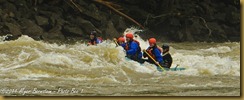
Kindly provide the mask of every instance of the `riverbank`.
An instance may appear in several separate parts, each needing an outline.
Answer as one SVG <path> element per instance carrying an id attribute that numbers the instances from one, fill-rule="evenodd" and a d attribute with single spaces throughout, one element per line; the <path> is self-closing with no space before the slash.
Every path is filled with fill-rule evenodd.
<path id="1" fill-rule="evenodd" d="M 90 31 L 95 30 L 105 39 L 113 39 L 111 38 L 122 36 L 125 29 L 132 26 L 145 30 L 139 33 L 144 40 L 150 37 L 155 37 L 162 42 L 169 42 L 167 41 L 176 42 L 204 42 L 202 41 L 211 42 L 217 42 L 240 41 L 240 0 L 228 0 L 224 1 L 220 0 L 208 0 L 204 1 L 200 0 L 144 0 L 112 0 L 108 2 L 101 0 L 65 0 L 67 1 L 59 0 L 21 0 L 17 1 L 13 0 L 0 0 L 0 35 L 12 34 L 14 36 L 10 39 L 16 39 L 22 35 L 27 35 L 36 40 L 45 40 L 49 41 L 56 40 L 65 41 L 69 39 L 74 39 L 84 40 L 88 38 Z M 129 16 L 127 18 L 123 15 Z"/>

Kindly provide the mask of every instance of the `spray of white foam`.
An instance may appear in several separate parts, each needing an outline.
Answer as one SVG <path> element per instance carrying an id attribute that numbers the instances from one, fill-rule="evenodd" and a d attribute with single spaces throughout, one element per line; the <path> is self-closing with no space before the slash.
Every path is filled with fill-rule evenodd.
<path id="1" fill-rule="evenodd" d="M 240 76 L 240 61 L 237 61 L 228 56 L 220 57 L 218 54 L 214 53 L 210 55 L 209 54 L 205 52 L 206 51 L 213 52 L 220 51 L 221 53 L 231 51 L 228 49 L 222 50 L 222 48 L 213 48 L 215 49 L 209 48 L 211 49 L 204 49 L 206 50 L 200 49 L 201 50 L 196 50 L 196 52 L 192 51 L 190 54 L 187 50 L 187 52 L 177 52 L 172 55 L 174 59 L 173 67 L 176 64 L 180 64 L 180 66 L 187 68 L 187 70 L 179 72 L 182 74 L 187 75 L 229 75 Z M 206 53 L 199 54 L 198 52 L 203 51 Z M 226 48 L 228 47 L 223 47 Z M 210 50 L 212 51 L 209 51 Z"/>
<path id="2" fill-rule="evenodd" d="M 67 44 L 62 45 L 46 43 L 42 41 L 36 41 L 31 38 L 27 36 L 22 36 L 18 39 L 13 41 L 5 41 L 0 44 L 2 46 L 17 55 L 10 55 L 9 52 L 3 53 L 5 52 L 0 52 L 0 61 L 4 63 L 0 63 L 0 71 L 5 73 L 12 74 L 19 76 L 19 78 L 25 79 L 33 77 L 35 80 L 38 76 L 43 77 L 62 77 L 67 79 L 67 77 L 82 80 L 91 79 L 89 80 L 103 78 L 107 79 L 111 78 L 110 81 L 114 81 L 118 82 L 123 80 L 115 77 L 125 77 L 126 82 L 130 83 L 133 76 L 128 75 L 139 73 L 142 75 L 152 74 L 157 73 L 162 74 L 157 71 L 155 66 L 149 63 L 141 64 L 134 61 L 129 60 L 125 58 L 125 54 L 122 47 L 115 47 L 115 44 L 111 41 L 106 40 L 102 43 L 96 46 L 87 46 L 83 43 L 77 43 L 73 45 Z M 240 76 L 240 61 L 235 60 L 228 56 L 224 56 L 222 57 L 217 54 L 222 53 L 226 53 L 233 52 L 233 48 L 226 46 L 219 46 L 217 47 L 212 47 L 205 49 L 196 49 L 192 50 L 176 49 L 172 47 L 171 51 L 173 50 L 172 56 L 174 60 L 172 67 L 176 66 L 176 64 L 180 64 L 179 68 L 180 67 L 188 68 L 183 71 L 170 72 L 166 72 L 166 74 L 170 73 L 182 75 L 229 75 Z M 139 41 L 142 49 L 148 48 L 148 43 L 144 40 L 138 35 L 135 39 Z M 130 28 L 125 31 L 125 34 L 130 32 L 134 33 L 140 30 L 134 28 Z M 11 51 L 14 48 L 20 49 L 17 51 Z M 22 74 L 20 70 L 24 72 Z M 26 72 L 22 70 L 27 70 Z M 5 46 L 10 45 L 12 46 Z"/>
<path id="3" fill-rule="evenodd" d="M 134 27 L 130 27 L 132 28 L 127 28 L 124 32 L 124 36 L 128 33 L 132 33 L 134 35 L 134 39 L 138 41 L 139 41 L 140 45 L 140 46 L 142 49 L 142 50 L 147 48 L 149 45 L 148 40 L 143 40 L 140 36 L 139 34 L 134 34 L 137 32 L 142 32 L 143 30 L 138 29 Z"/>
<path id="4" fill-rule="evenodd" d="M 229 75 L 240 76 L 240 61 L 237 61 L 233 59 L 229 56 L 226 56 L 222 57 L 217 54 L 223 54 L 233 52 L 235 52 L 235 47 L 230 47 L 229 45 L 231 44 L 227 43 L 223 43 L 226 44 L 228 44 L 228 46 L 222 46 L 212 47 L 204 49 L 196 49 L 198 48 L 191 50 L 184 50 L 182 49 L 178 50 L 171 46 L 171 52 L 175 52 L 172 55 L 174 61 L 172 65 L 172 67 L 176 66 L 177 64 L 181 65 L 178 67 L 182 67 L 187 68 L 187 70 L 178 72 L 176 73 L 187 75 Z M 144 31 L 142 30 L 137 29 L 133 27 L 125 30 L 124 35 L 128 33 L 131 33 L 135 35 L 135 37 L 134 39 L 140 42 L 140 45 L 142 49 L 146 49 L 149 45 L 147 40 L 143 40 L 138 34 L 134 34 L 137 32 Z M 239 45 L 239 43 L 230 43 L 233 44 Z"/>

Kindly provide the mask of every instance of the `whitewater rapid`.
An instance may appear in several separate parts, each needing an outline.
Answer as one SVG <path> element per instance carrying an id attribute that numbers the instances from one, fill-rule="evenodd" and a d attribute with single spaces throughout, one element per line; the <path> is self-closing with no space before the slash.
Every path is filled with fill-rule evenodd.
<path id="1" fill-rule="evenodd" d="M 233 85 L 234 87 L 234 92 L 229 93 L 228 95 L 238 95 L 240 80 L 240 54 L 240 43 L 235 42 L 217 43 L 169 43 L 170 47 L 170 52 L 173 58 L 172 69 L 178 64 L 187 70 L 179 71 L 175 71 L 159 72 L 154 65 L 148 63 L 140 64 L 134 61 L 129 60 L 125 58 L 125 53 L 122 47 L 116 47 L 112 40 L 104 40 L 104 42 L 95 46 L 87 46 L 86 43 L 79 41 L 73 44 L 67 44 L 50 43 L 43 41 L 37 41 L 25 35 L 23 35 L 16 40 L 8 41 L 0 41 L 0 77 L 1 83 L 0 88 L 7 86 L 10 88 L 21 88 L 26 87 L 26 84 L 32 84 L 27 86 L 29 88 L 34 88 L 38 87 L 58 90 L 58 87 L 63 86 L 63 88 L 67 88 L 76 87 L 85 90 L 87 93 L 102 94 L 106 86 L 110 87 L 123 86 L 129 88 L 126 93 L 119 94 L 124 91 L 123 89 L 120 91 L 115 88 L 110 91 L 104 92 L 106 96 L 110 93 L 119 92 L 115 95 L 128 95 L 129 92 L 135 93 L 149 89 L 161 90 L 162 86 L 161 85 L 171 87 L 166 89 L 172 89 L 178 87 L 176 90 L 180 91 L 183 88 L 208 88 L 214 86 L 227 87 Z M 147 40 L 142 40 L 139 35 L 136 39 L 140 41 L 142 49 L 146 49 L 148 45 Z M 183 94 L 177 91 L 176 95 L 196 95 L 191 92 Z M 200 79 L 210 80 L 203 84 Z M 60 94 L 40 94 L 37 95 L 62 95 Z M 90 84 L 96 87 L 95 90 L 91 89 Z M 153 86 L 158 84 L 162 84 L 157 88 Z M 210 95 L 206 90 L 205 95 Z M 232 82 L 226 81 L 232 79 L 234 80 Z M 187 78 L 190 82 L 183 80 Z M 238 82 L 234 86 L 233 82 Z M 160 95 L 157 91 L 155 94 Z M 12 94 L 3 94 L 6 95 L 14 95 Z M 130 86 L 135 86 L 134 89 Z M 215 95 L 222 95 L 221 93 Z M 161 46 L 163 43 L 159 43 Z M 104 87 L 100 85 L 106 85 Z"/>

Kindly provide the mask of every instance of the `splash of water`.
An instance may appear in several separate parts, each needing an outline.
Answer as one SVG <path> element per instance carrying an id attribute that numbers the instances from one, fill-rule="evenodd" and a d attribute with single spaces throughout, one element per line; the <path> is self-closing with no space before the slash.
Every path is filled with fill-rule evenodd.
<path id="1" fill-rule="evenodd" d="M 0 78 L 5 79 L 32 80 L 36 80 L 44 78 L 50 78 L 71 79 L 85 81 L 89 82 L 108 83 L 112 82 L 117 83 L 130 83 L 134 80 L 141 80 L 140 76 L 146 78 L 158 77 L 162 77 L 162 73 L 157 71 L 154 65 L 147 63 L 143 64 L 143 65 L 125 58 L 125 54 L 122 47 L 118 47 L 116 48 L 113 42 L 105 40 L 105 41 L 97 46 L 87 46 L 81 43 L 71 44 L 64 44 L 60 45 L 56 44 L 52 44 L 41 41 L 37 41 L 27 36 L 24 35 L 16 40 L 12 41 L 1 41 L 0 44 L 1 48 L 0 49 Z M 192 76 L 207 75 L 223 75 L 240 76 L 240 66 L 239 51 L 235 51 L 240 48 L 239 43 L 229 43 L 227 44 L 223 43 L 213 47 L 202 49 L 197 48 L 190 50 L 179 49 L 172 47 L 171 51 L 174 61 L 172 67 L 176 66 L 176 64 L 180 64 L 180 67 L 184 67 L 188 70 L 173 72 L 169 71 L 164 74 L 171 75 L 188 75 Z M 141 42 L 141 48 L 147 48 L 148 44 L 145 40 L 141 39 L 139 35 L 135 39 Z M 126 33 L 130 31 L 134 33 L 141 30 L 129 29 L 124 32 Z M 238 53 L 230 53 L 232 52 L 236 52 Z"/>

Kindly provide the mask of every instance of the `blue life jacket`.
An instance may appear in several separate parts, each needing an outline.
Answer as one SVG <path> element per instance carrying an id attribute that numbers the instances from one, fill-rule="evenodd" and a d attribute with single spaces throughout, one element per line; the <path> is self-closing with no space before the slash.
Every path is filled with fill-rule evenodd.
<path id="1" fill-rule="evenodd" d="M 163 61 L 163 57 L 162 57 L 160 49 L 156 46 L 152 47 L 148 47 L 146 51 L 147 51 L 150 56 L 151 54 L 151 58 L 152 56 L 157 62 L 162 63 Z"/>
<path id="2" fill-rule="evenodd" d="M 123 43 L 119 45 L 122 46 L 125 50 L 126 44 L 126 43 Z"/>
<path id="3" fill-rule="evenodd" d="M 127 42 L 125 46 L 126 54 L 128 56 L 129 56 L 133 57 L 137 59 L 141 59 L 142 58 L 142 54 L 141 49 L 138 43 L 134 41 L 131 41 Z"/>

